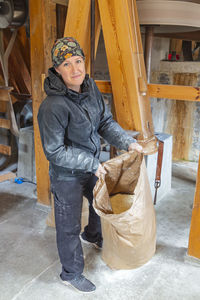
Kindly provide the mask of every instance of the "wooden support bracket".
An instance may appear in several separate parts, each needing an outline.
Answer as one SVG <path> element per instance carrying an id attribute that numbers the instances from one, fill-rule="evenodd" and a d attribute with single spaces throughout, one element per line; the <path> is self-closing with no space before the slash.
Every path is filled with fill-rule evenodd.
<path id="1" fill-rule="evenodd" d="M 150 84 L 148 85 L 149 95 L 152 97 L 161 98 L 165 98 L 178 100 L 195 101 L 200 101 L 200 87 L 185 86 L 179 85 L 172 85 L 154 84 Z"/>

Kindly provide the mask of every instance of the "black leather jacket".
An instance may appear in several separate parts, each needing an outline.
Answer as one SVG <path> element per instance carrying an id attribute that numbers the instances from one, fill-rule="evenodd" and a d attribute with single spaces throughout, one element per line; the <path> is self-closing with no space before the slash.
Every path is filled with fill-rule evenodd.
<path id="1" fill-rule="evenodd" d="M 127 150 L 130 143 L 136 141 L 130 136 L 112 119 L 112 115 L 108 111 L 101 95 L 94 81 L 88 76 L 87 74 L 81 87 L 82 91 L 78 93 L 67 88 L 62 79 L 57 74 L 53 67 L 49 71 L 49 75 L 45 80 L 44 88 L 47 96 L 40 106 L 38 116 L 38 121 L 43 148 L 46 156 L 50 163 L 50 175 L 54 176 L 58 179 L 64 179 L 70 176 L 74 176 L 77 174 L 88 172 L 95 173 L 99 165 L 100 143 L 100 136 L 113 145 L 120 149 Z"/>

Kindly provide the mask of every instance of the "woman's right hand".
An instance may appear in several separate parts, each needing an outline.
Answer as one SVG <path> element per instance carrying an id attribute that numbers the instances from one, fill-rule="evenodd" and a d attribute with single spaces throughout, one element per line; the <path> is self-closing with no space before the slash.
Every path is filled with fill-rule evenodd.
<path id="1" fill-rule="evenodd" d="M 99 166 L 95 174 L 95 177 L 96 175 L 99 179 L 100 175 L 100 174 L 104 174 L 105 175 L 107 173 L 103 166 L 100 164 L 99 165 Z"/>

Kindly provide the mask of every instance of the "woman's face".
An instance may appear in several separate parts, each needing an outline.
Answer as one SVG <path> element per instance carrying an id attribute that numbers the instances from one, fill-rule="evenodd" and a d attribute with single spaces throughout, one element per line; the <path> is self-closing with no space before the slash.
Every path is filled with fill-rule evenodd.
<path id="1" fill-rule="evenodd" d="M 85 63 L 82 57 L 80 56 L 73 56 L 69 58 L 68 58 L 61 64 L 56 68 L 55 68 L 58 73 L 62 76 L 63 80 L 68 88 L 73 90 L 77 92 L 80 92 L 80 87 L 85 77 Z"/>

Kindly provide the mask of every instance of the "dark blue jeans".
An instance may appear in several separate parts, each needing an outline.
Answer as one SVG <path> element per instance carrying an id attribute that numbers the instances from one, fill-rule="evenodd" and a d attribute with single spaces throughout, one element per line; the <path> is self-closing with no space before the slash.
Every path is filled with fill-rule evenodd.
<path id="1" fill-rule="evenodd" d="M 51 183 L 52 191 L 54 196 L 55 214 L 57 245 L 59 255 L 62 266 L 62 272 L 60 276 L 62 280 L 68 280 L 72 279 L 83 272 L 84 266 L 84 261 L 81 243 L 79 236 L 81 229 L 81 217 L 83 197 L 84 196 L 88 199 L 89 205 L 89 217 L 88 224 L 84 229 L 86 237 L 89 241 L 94 242 L 102 238 L 101 229 L 100 217 L 96 214 L 92 205 L 93 199 L 93 189 L 98 178 L 93 174 L 88 173 L 81 176 L 73 177 L 69 177 L 67 181 L 62 181 L 54 179 L 51 179 Z"/>

